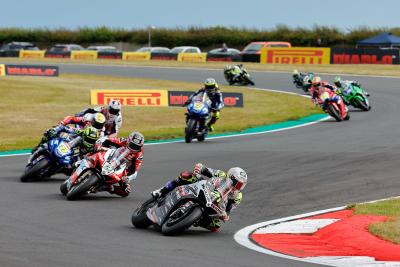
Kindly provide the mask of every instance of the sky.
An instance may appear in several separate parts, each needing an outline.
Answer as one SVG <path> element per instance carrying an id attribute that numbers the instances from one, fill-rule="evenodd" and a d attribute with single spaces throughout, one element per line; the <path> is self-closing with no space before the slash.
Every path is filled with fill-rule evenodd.
<path id="1" fill-rule="evenodd" d="M 40 27 L 53 29 L 62 27 L 72 29 L 83 27 L 90 27 L 107 26 L 113 28 L 135 29 L 153 26 L 160 28 L 170 28 L 196 26 L 202 27 L 215 26 L 230 26 L 260 29 L 271 29 L 280 24 L 286 25 L 290 27 L 302 27 L 311 28 L 315 25 L 334 26 L 346 31 L 362 26 L 375 27 L 400 27 L 400 0 L 382 0 L 378 1 L 364 0 L 335 0 L 331 1 L 315 0 L 298 0 L 294 1 L 284 0 L 232 0 L 228 1 L 220 0 L 185 1 L 181 0 L 91 0 L 20 0 L 16 1 L 0 0 L 0 28 L 9 27 L 35 28 Z"/>

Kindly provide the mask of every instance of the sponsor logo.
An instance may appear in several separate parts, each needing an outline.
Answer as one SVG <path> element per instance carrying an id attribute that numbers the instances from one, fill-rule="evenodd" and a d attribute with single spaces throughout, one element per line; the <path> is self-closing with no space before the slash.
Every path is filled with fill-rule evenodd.
<path id="1" fill-rule="evenodd" d="M 296 47 L 294 48 L 263 48 L 261 53 L 260 62 L 270 64 L 330 64 L 330 48 L 304 48 Z"/>
<path id="2" fill-rule="evenodd" d="M 5 65 L 4 64 L 0 64 L 0 76 L 5 76 Z"/>
<path id="3" fill-rule="evenodd" d="M 6 65 L 6 74 L 8 75 L 31 76 L 39 76 L 54 77 L 59 75 L 59 68 L 56 66 L 38 66 L 18 65 Z"/>
<path id="4" fill-rule="evenodd" d="M 91 90 L 91 104 L 96 105 L 103 105 L 108 103 L 114 99 L 120 101 L 122 105 L 135 106 L 149 106 L 147 107 L 156 106 L 168 106 L 168 95 L 166 90 Z"/>
<path id="5" fill-rule="evenodd" d="M 92 60 L 97 59 L 97 51 L 71 51 L 71 59 L 78 60 Z"/>
<path id="6" fill-rule="evenodd" d="M 179 53 L 178 56 L 177 60 L 179 61 L 194 62 L 206 62 L 207 58 L 207 54 L 205 53 Z"/>
<path id="7" fill-rule="evenodd" d="M 168 100 L 169 106 L 182 106 L 194 92 L 188 91 L 168 91 Z M 243 94 L 241 93 L 232 93 L 228 92 L 230 93 L 223 93 L 223 97 L 224 105 L 227 107 L 243 107 Z"/>
<path id="8" fill-rule="evenodd" d="M 332 64 L 393 64 L 393 56 L 391 55 L 385 55 L 380 57 L 377 55 L 372 55 L 360 54 L 362 55 L 354 54 L 334 54 L 333 56 L 333 60 Z"/>
<path id="9" fill-rule="evenodd" d="M 151 53 L 149 52 L 123 52 L 122 59 L 125 60 L 134 60 L 139 61 L 150 60 L 151 58 Z"/>
<path id="10" fill-rule="evenodd" d="M 19 55 L 20 58 L 44 58 L 45 54 L 45 51 L 38 51 L 24 50 L 20 50 Z"/>

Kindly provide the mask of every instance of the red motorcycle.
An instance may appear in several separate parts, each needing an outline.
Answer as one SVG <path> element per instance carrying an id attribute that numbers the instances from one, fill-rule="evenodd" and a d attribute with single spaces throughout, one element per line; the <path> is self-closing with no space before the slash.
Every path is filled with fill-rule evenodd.
<path id="1" fill-rule="evenodd" d="M 61 193 L 66 196 L 68 200 L 73 200 L 87 193 L 95 193 L 103 190 L 107 187 L 120 182 L 126 171 L 127 163 L 125 158 L 131 152 L 125 147 L 121 147 L 116 149 L 108 149 L 91 155 L 84 158 L 74 172 L 60 187 Z"/>
<path id="2" fill-rule="evenodd" d="M 342 97 L 338 95 L 334 94 L 334 98 L 340 98 L 337 102 L 333 99 L 329 93 L 330 92 L 323 92 L 320 96 L 320 104 L 324 104 L 325 106 L 325 110 L 327 113 L 338 121 L 348 120 L 350 119 L 350 115 L 344 104 Z"/>

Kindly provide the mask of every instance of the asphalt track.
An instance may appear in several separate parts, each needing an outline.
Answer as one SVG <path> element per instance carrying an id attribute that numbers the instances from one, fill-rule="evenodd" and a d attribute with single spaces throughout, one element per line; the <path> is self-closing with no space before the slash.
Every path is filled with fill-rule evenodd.
<path id="1" fill-rule="evenodd" d="M 178 143 L 146 146 L 143 168 L 134 186 L 133 194 L 127 198 L 122 198 L 101 194 L 73 202 L 66 201 L 58 191 L 63 176 L 45 182 L 21 184 L 19 178 L 27 158 L 26 156 L 0 158 L 0 266 L 214 266 L 312 266 L 307 263 L 296 262 L 259 253 L 241 246 L 233 240 L 234 233 L 245 226 L 259 222 L 347 204 L 398 195 L 400 162 L 400 154 L 398 137 L 400 130 L 398 120 L 400 96 L 398 79 L 342 76 L 351 79 L 359 79 L 370 93 L 373 109 L 369 112 L 351 112 L 351 121 L 338 123 L 331 120 L 310 126 L 277 133 L 212 140 L 190 144 Z M 248 171 L 249 182 L 244 191 L 243 203 L 232 215 L 231 219 L 219 233 L 211 233 L 195 228 L 178 237 L 166 237 L 153 230 L 140 230 L 130 227 L 131 210 L 148 198 L 150 191 L 162 185 L 169 179 L 175 177 L 180 170 L 191 167 L 195 162 L 202 162 L 212 167 L 225 169 L 238 165 Z M 212 76 L 222 81 L 221 71 L 131 67 L 79 66 L 61 65 L 61 72 L 93 73 L 201 82 L 206 77 Z M 290 75 L 286 73 L 266 73 L 256 72 L 253 76 L 258 87 L 298 92 L 291 83 Z"/>

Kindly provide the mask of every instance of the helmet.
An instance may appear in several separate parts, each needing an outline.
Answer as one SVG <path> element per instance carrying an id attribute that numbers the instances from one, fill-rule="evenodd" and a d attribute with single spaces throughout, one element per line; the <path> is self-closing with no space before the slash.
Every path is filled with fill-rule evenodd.
<path id="1" fill-rule="evenodd" d="M 227 173 L 227 177 L 228 177 L 231 179 L 233 187 L 237 190 L 241 191 L 246 186 L 247 182 L 247 175 L 245 171 L 242 168 L 238 167 L 232 167 L 234 168 L 230 168 Z"/>
<path id="2" fill-rule="evenodd" d="M 337 76 L 338 77 L 335 77 L 333 81 L 334 83 L 337 87 L 341 87 L 341 78 Z"/>
<path id="3" fill-rule="evenodd" d="M 84 146 L 87 148 L 91 148 L 96 142 L 100 136 L 100 131 L 97 129 L 91 126 L 87 126 L 84 130 L 83 132 L 82 141 L 83 146 Z"/>
<path id="4" fill-rule="evenodd" d="M 101 130 L 104 126 L 106 120 L 105 116 L 101 113 L 95 113 L 92 120 L 92 123 L 91 123 L 93 127 L 99 130 Z"/>
<path id="5" fill-rule="evenodd" d="M 111 115 L 118 115 L 119 111 L 120 113 L 121 108 L 121 104 L 119 100 L 111 100 L 108 105 L 108 110 Z"/>
<path id="6" fill-rule="evenodd" d="M 292 76 L 296 76 L 300 74 L 299 73 L 297 69 L 294 69 L 292 73 Z"/>
<path id="7" fill-rule="evenodd" d="M 224 67 L 224 71 L 227 71 L 231 69 L 232 68 L 231 65 L 227 65 Z"/>
<path id="8" fill-rule="evenodd" d="M 218 84 L 216 82 L 214 78 L 207 78 L 204 83 L 204 88 L 207 90 L 211 91 L 216 89 L 217 87 L 218 89 Z"/>
<path id="9" fill-rule="evenodd" d="M 312 81 L 312 85 L 317 86 L 319 86 L 321 82 L 321 78 L 319 76 L 315 76 Z"/>
<path id="10" fill-rule="evenodd" d="M 140 151 L 143 146 L 144 142 L 144 136 L 139 132 L 133 132 L 128 136 L 127 141 L 127 147 L 132 151 L 136 152 Z"/>

